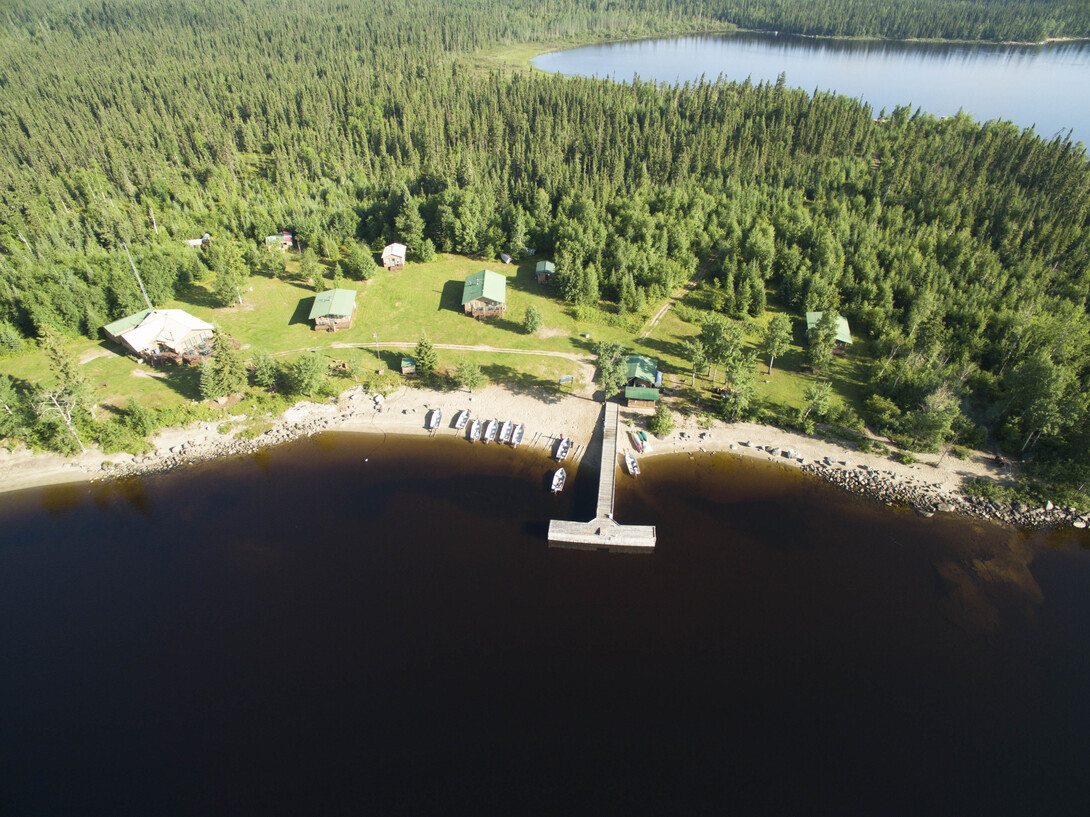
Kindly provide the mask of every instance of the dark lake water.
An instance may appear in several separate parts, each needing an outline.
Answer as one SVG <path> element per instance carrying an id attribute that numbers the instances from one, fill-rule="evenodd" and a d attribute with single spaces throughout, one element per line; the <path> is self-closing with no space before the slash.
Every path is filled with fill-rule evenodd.
<path id="1" fill-rule="evenodd" d="M 841 93 L 868 102 L 876 112 L 907 104 L 938 116 L 952 116 L 962 109 L 979 121 L 1007 119 L 1022 127 L 1032 127 L 1046 140 L 1072 129 L 1074 141 L 1090 142 L 1090 42 L 1056 43 L 1042 46 L 851 41 L 768 34 L 740 33 L 727 35 L 682 37 L 596 45 L 540 55 L 530 62 L 546 71 L 630 81 L 633 77 L 670 83 L 712 79 L 721 75 L 730 80 L 774 83 L 783 72 L 788 86 Z"/>
<path id="2" fill-rule="evenodd" d="M 549 517 L 585 518 L 593 509 L 596 473 L 578 473 L 560 498 L 546 493 L 550 464 L 540 452 L 472 448 L 460 441 L 327 435 L 293 445 L 144 481 L 35 490 L 0 497 L 0 813 L 7 815 L 380 814 L 620 811 L 630 813 L 922 813 L 1081 814 L 1090 795 L 1090 543 L 1076 532 L 1020 534 L 976 523 L 893 512 L 767 464 L 708 455 L 645 459 L 643 477 L 620 484 L 618 519 L 658 525 L 660 547 L 651 557 L 548 550 L 544 536 Z"/>

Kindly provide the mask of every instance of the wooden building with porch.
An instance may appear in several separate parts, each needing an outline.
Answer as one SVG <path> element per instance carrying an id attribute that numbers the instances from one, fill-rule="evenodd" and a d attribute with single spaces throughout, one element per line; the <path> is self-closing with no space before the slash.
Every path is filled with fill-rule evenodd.
<path id="1" fill-rule="evenodd" d="M 211 355 L 212 339 L 214 330 L 212 325 L 182 310 L 174 309 L 147 309 L 103 326 L 103 333 L 111 340 L 121 344 L 137 357 L 152 363 L 171 361 L 177 363 L 194 363 Z"/>
<path id="2" fill-rule="evenodd" d="M 330 332 L 351 328 L 356 308 L 356 292 L 344 289 L 330 289 L 317 294 L 308 319 L 313 321 L 315 331 L 322 330 Z"/>
<path id="3" fill-rule="evenodd" d="M 399 243 L 391 243 L 384 248 L 382 252 L 381 258 L 383 265 L 387 270 L 396 271 L 403 269 L 406 262 L 407 249 L 406 245 Z"/>
<path id="4" fill-rule="evenodd" d="M 482 270 L 467 277 L 464 282 L 462 302 L 465 313 L 481 320 L 505 314 L 506 308 L 506 277 L 490 270 Z"/>

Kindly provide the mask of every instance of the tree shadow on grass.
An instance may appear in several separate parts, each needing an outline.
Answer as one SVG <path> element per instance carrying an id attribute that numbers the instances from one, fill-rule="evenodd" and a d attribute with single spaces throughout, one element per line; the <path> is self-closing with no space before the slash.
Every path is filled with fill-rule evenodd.
<path id="1" fill-rule="evenodd" d="M 508 365 L 494 363 L 481 366 L 482 371 L 491 382 L 503 386 L 516 394 L 529 396 L 549 404 L 555 404 L 560 402 L 564 395 L 559 389 L 556 383 L 528 373 L 516 370 Z"/>
<path id="2" fill-rule="evenodd" d="M 642 339 L 637 348 L 640 348 L 640 353 L 650 356 L 652 352 L 662 355 L 667 355 L 685 360 L 685 356 L 682 344 L 674 340 L 650 336 Z M 656 360 L 661 370 L 662 367 L 662 360 Z"/>
<path id="3" fill-rule="evenodd" d="M 185 289 L 177 294 L 178 300 L 190 305 L 212 309 L 221 308 L 223 305 L 218 302 L 213 293 L 203 287 L 194 285 Z"/>

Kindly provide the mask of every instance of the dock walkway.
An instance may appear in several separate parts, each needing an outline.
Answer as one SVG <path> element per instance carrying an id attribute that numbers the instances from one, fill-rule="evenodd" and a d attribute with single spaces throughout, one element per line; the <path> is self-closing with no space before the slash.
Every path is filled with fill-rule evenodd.
<path id="1" fill-rule="evenodd" d="M 613 514 L 616 485 L 619 421 L 619 405 L 607 402 L 605 409 L 601 466 L 595 518 L 587 522 L 551 520 L 548 535 L 550 546 L 616 552 L 653 552 L 657 538 L 655 526 L 623 525 L 614 520 Z"/>

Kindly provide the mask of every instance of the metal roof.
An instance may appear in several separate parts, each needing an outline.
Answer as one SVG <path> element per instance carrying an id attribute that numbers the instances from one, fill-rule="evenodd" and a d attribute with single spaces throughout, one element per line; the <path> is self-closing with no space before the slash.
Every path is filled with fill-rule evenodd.
<path id="1" fill-rule="evenodd" d="M 537 274 L 551 274 L 555 272 L 555 266 L 552 261 L 544 260 L 537 263 L 535 269 Z"/>
<path id="2" fill-rule="evenodd" d="M 185 339 L 192 331 L 202 331 L 211 332 L 214 326 L 182 310 L 174 309 L 152 310 L 141 313 L 142 317 L 136 325 L 115 335 L 138 353 L 142 353 L 156 344 L 166 346 L 179 353 L 183 352 Z"/>
<path id="3" fill-rule="evenodd" d="M 462 300 L 463 305 L 483 297 L 498 303 L 505 303 L 506 280 L 504 276 L 490 270 L 482 270 L 467 277 L 464 284 Z"/>
<path id="4" fill-rule="evenodd" d="M 398 257 L 404 259 L 406 255 L 407 249 L 406 245 L 396 242 L 385 246 L 382 253 L 384 257 L 388 255 Z"/>
<path id="5" fill-rule="evenodd" d="M 134 314 L 120 319 L 104 326 L 103 329 L 108 335 L 115 337 L 139 325 L 153 310 L 151 309 L 146 309 Z"/>
<path id="6" fill-rule="evenodd" d="M 847 344 L 853 344 L 848 322 L 846 318 L 842 316 L 838 316 L 837 320 L 835 340 Z M 818 311 L 814 312 L 806 312 L 807 331 L 809 332 L 822 318 L 823 312 Z"/>
<path id="7" fill-rule="evenodd" d="M 652 383 L 656 380 L 657 362 L 646 356 L 637 354 L 632 354 L 627 357 L 626 362 L 626 379 L 637 378 Z"/>
<path id="8" fill-rule="evenodd" d="M 659 390 L 654 388 L 638 387 L 626 387 L 624 393 L 625 399 L 636 400 L 658 401 L 659 397 Z"/>
<path id="9" fill-rule="evenodd" d="M 330 289 L 317 294 L 309 316 L 309 320 L 314 320 L 325 316 L 343 317 L 351 316 L 355 308 L 355 302 L 356 292 L 344 289 Z"/>

